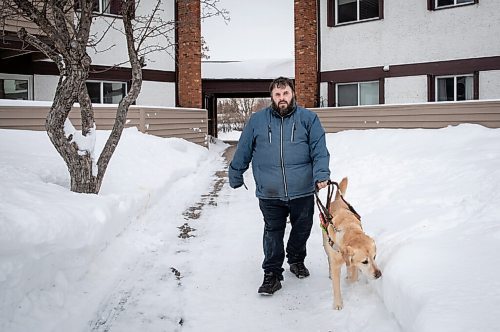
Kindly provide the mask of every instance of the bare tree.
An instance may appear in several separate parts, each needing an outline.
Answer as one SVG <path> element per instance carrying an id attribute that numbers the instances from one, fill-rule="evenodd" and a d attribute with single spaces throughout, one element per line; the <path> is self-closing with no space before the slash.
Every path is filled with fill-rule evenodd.
<path id="1" fill-rule="evenodd" d="M 175 22 L 163 20 L 161 14 L 161 0 L 156 0 L 156 4 L 148 15 L 136 16 L 136 8 L 140 2 L 135 0 L 121 0 L 121 16 L 123 23 L 122 31 L 127 45 L 128 61 L 131 68 L 131 88 L 118 104 L 114 126 L 101 154 L 96 158 L 93 154 L 96 127 L 92 105 L 85 82 L 89 76 L 92 61 L 87 51 L 90 47 L 96 48 L 106 32 L 110 29 L 117 29 L 111 21 L 107 30 L 99 36 L 91 33 L 93 18 L 97 15 L 93 10 L 94 0 L 3 0 L 2 21 L 9 15 L 15 15 L 36 24 L 42 33 L 38 35 L 32 34 L 22 27 L 18 32 L 19 39 L 36 48 L 55 63 L 59 71 L 59 78 L 54 99 L 46 120 L 46 130 L 52 143 L 67 165 L 70 174 L 72 191 L 84 193 L 98 193 L 108 165 L 120 139 L 126 120 L 129 106 L 134 103 L 140 92 L 142 84 L 142 70 L 148 54 L 162 50 L 166 50 L 174 44 L 169 38 L 171 30 L 175 28 Z M 208 8 L 202 16 L 207 17 L 220 15 L 227 20 L 228 12 L 217 8 L 218 0 L 202 0 L 203 8 Z M 76 132 L 68 118 L 72 107 L 77 101 L 80 105 L 81 119 L 81 133 Z M 145 43 L 149 38 L 166 38 L 159 43 Z"/>
<path id="2" fill-rule="evenodd" d="M 242 130 L 244 126 L 252 114 L 253 113 L 258 111 L 263 108 L 267 107 L 270 103 L 269 98 L 227 98 L 218 100 L 217 113 L 219 130 L 226 132 L 233 130 Z"/>

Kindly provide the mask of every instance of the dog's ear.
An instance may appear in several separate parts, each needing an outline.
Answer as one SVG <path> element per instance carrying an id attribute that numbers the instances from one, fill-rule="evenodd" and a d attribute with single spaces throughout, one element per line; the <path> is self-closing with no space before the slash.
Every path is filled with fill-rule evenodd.
<path id="1" fill-rule="evenodd" d="M 346 177 L 344 177 L 341 181 L 339 185 L 340 190 L 341 190 L 343 195 L 345 195 L 347 190 L 348 182 L 348 178 Z"/>
<path id="2" fill-rule="evenodd" d="M 346 193 L 348 181 L 348 178 L 346 177 L 344 177 L 341 181 L 338 186 L 338 189 L 336 193 L 335 200 L 339 200 L 341 195 L 344 196 Z"/>
<path id="3" fill-rule="evenodd" d="M 347 267 L 349 267 L 352 262 L 352 260 L 354 253 L 351 247 L 349 246 L 345 246 L 347 247 L 342 248 L 341 252 L 342 254 L 342 256 L 345 262 Z"/>

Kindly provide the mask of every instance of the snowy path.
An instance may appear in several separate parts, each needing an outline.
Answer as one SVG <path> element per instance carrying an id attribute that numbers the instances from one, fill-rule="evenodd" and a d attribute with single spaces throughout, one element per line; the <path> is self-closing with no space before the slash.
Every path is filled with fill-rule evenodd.
<path id="1" fill-rule="evenodd" d="M 300 280 L 296 278 L 287 270 L 284 275 L 283 289 L 271 297 L 263 297 L 257 294 L 257 289 L 262 281 L 261 260 L 262 219 L 258 207 L 258 202 L 253 193 L 253 180 L 249 171 L 245 178 L 250 190 L 232 190 L 227 183 L 227 179 L 221 171 L 222 178 L 214 179 L 211 193 L 200 193 L 200 202 L 183 211 L 168 205 L 169 196 L 178 191 L 171 187 L 168 194 L 149 207 L 138 226 L 131 227 L 108 249 L 98 265 L 107 266 L 107 283 L 102 285 L 102 289 L 91 290 L 85 301 L 87 306 L 96 305 L 97 311 L 87 308 L 79 308 L 88 314 L 85 326 L 76 329 L 98 331 L 389 331 L 401 331 L 393 317 L 388 313 L 373 287 L 365 280 L 353 286 L 343 285 L 345 309 L 339 312 L 332 310 L 331 284 L 327 272 L 327 261 L 322 247 L 319 227 L 314 227 L 308 247 L 308 256 L 306 263 L 311 272 L 311 277 Z M 136 246 L 136 257 L 122 257 L 116 261 L 122 246 Z M 174 184 L 179 188 L 187 184 L 187 179 Z M 74 321 L 62 325 L 75 329 Z M 181 234 L 194 235 L 193 237 L 179 238 Z M 97 272 L 93 277 L 100 278 Z"/>
<path id="2" fill-rule="evenodd" d="M 257 288 L 261 284 L 263 275 L 260 267 L 262 259 L 262 220 L 257 200 L 253 194 L 253 180 L 250 172 L 246 172 L 246 181 L 249 187 L 249 192 L 244 189 L 233 190 L 226 184 L 222 189 L 217 207 L 208 207 L 203 213 L 196 226 L 199 237 L 191 240 L 198 243 L 191 252 L 192 261 L 190 275 L 184 280 L 186 308 L 200 308 L 199 312 L 185 312 L 184 331 L 395 331 L 400 331 L 391 314 L 387 313 L 385 307 L 373 288 L 364 280 L 353 286 L 343 285 L 345 309 L 341 312 L 332 310 L 331 282 L 328 277 L 326 256 L 322 247 L 320 228 L 315 226 L 308 245 L 308 256 L 306 263 L 312 273 L 309 278 L 299 280 L 286 269 L 284 276 L 283 288 L 271 297 L 264 297 L 257 294 Z"/>

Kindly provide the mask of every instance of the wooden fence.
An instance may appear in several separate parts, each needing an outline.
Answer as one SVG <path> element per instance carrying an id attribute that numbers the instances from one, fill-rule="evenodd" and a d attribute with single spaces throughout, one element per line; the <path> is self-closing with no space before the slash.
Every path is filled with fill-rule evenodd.
<path id="1" fill-rule="evenodd" d="M 205 146 L 207 145 L 207 132 L 208 128 L 207 123 L 207 111 L 203 109 L 177 108 L 145 107 L 131 106 L 128 112 L 127 117 L 126 127 L 136 126 L 141 132 L 163 137 L 178 137 Z M 7 106 L 0 104 L 0 128 L 9 129 L 45 130 L 45 120 L 50 106 L 34 106 L 26 104 L 21 105 L 11 104 Z M 97 128 L 101 130 L 111 130 L 114 123 L 116 114 L 116 106 L 103 106 L 99 105 L 94 107 L 94 111 Z M 70 118 L 76 128 L 80 128 L 80 115 L 79 108 L 75 107 L 70 113 Z"/>
<path id="2" fill-rule="evenodd" d="M 331 133 L 353 129 L 400 128 L 438 128 L 465 123 L 479 124 L 491 128 L 500 128 L 500 100 L 481 100 L 451 103 L 447 102 L 397 105 L 383 105 L 352 107 L 318 108 L 313 109 L 318 115 L 326 132 Z M 133 106 L 129 109 L 126 126 L 135 126 L 142 132 L 162 137 L 178 137 L 207 147 L 208 129 L 207 111 L 203 109 L 171 108 L 163 108 Z M 22 105 L 16 104 L 0 104 L 0 128 L 36 130 L 44 130 L 45 119 L 50 106 L 35 106 L 27 103 Z M 114 122 L 116 110 L 116 106 L 96 105 L 94 109 L 96 122 L 99 129 L 110 130 Z M 80 117 L 79 109 L 75 108 L 69 113 L 74 125 L 78 128 Z"/>
<path id="3" fill-rule="evenodd" d="M 478 100 L 476 101 L 450 102 L 439 102 L 416 104 L 388 105 L 382 105 L 351 107 L 316 108 L 311 110 L 317 113 L 326 132 L 330 133 L 353 129 L 399 128 L 441 128 L 451 125 L 457 125 L 463 123 L 470 123 L 479 124 L 491 128 L 500 128 L 500 100 Z"/>

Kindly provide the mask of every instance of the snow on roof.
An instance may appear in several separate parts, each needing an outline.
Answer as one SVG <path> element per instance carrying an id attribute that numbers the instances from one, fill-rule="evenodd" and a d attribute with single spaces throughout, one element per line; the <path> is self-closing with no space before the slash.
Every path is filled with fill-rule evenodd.
<path id="1" fill-rule="evenodd" d="M 294 78 L 294 59 L 288 58 L 286 59 L 256 59 L 240 61 L 214 61 L 208 60 L 202 61 L 202 79 L 273 79 L 280 76 Z"/>

